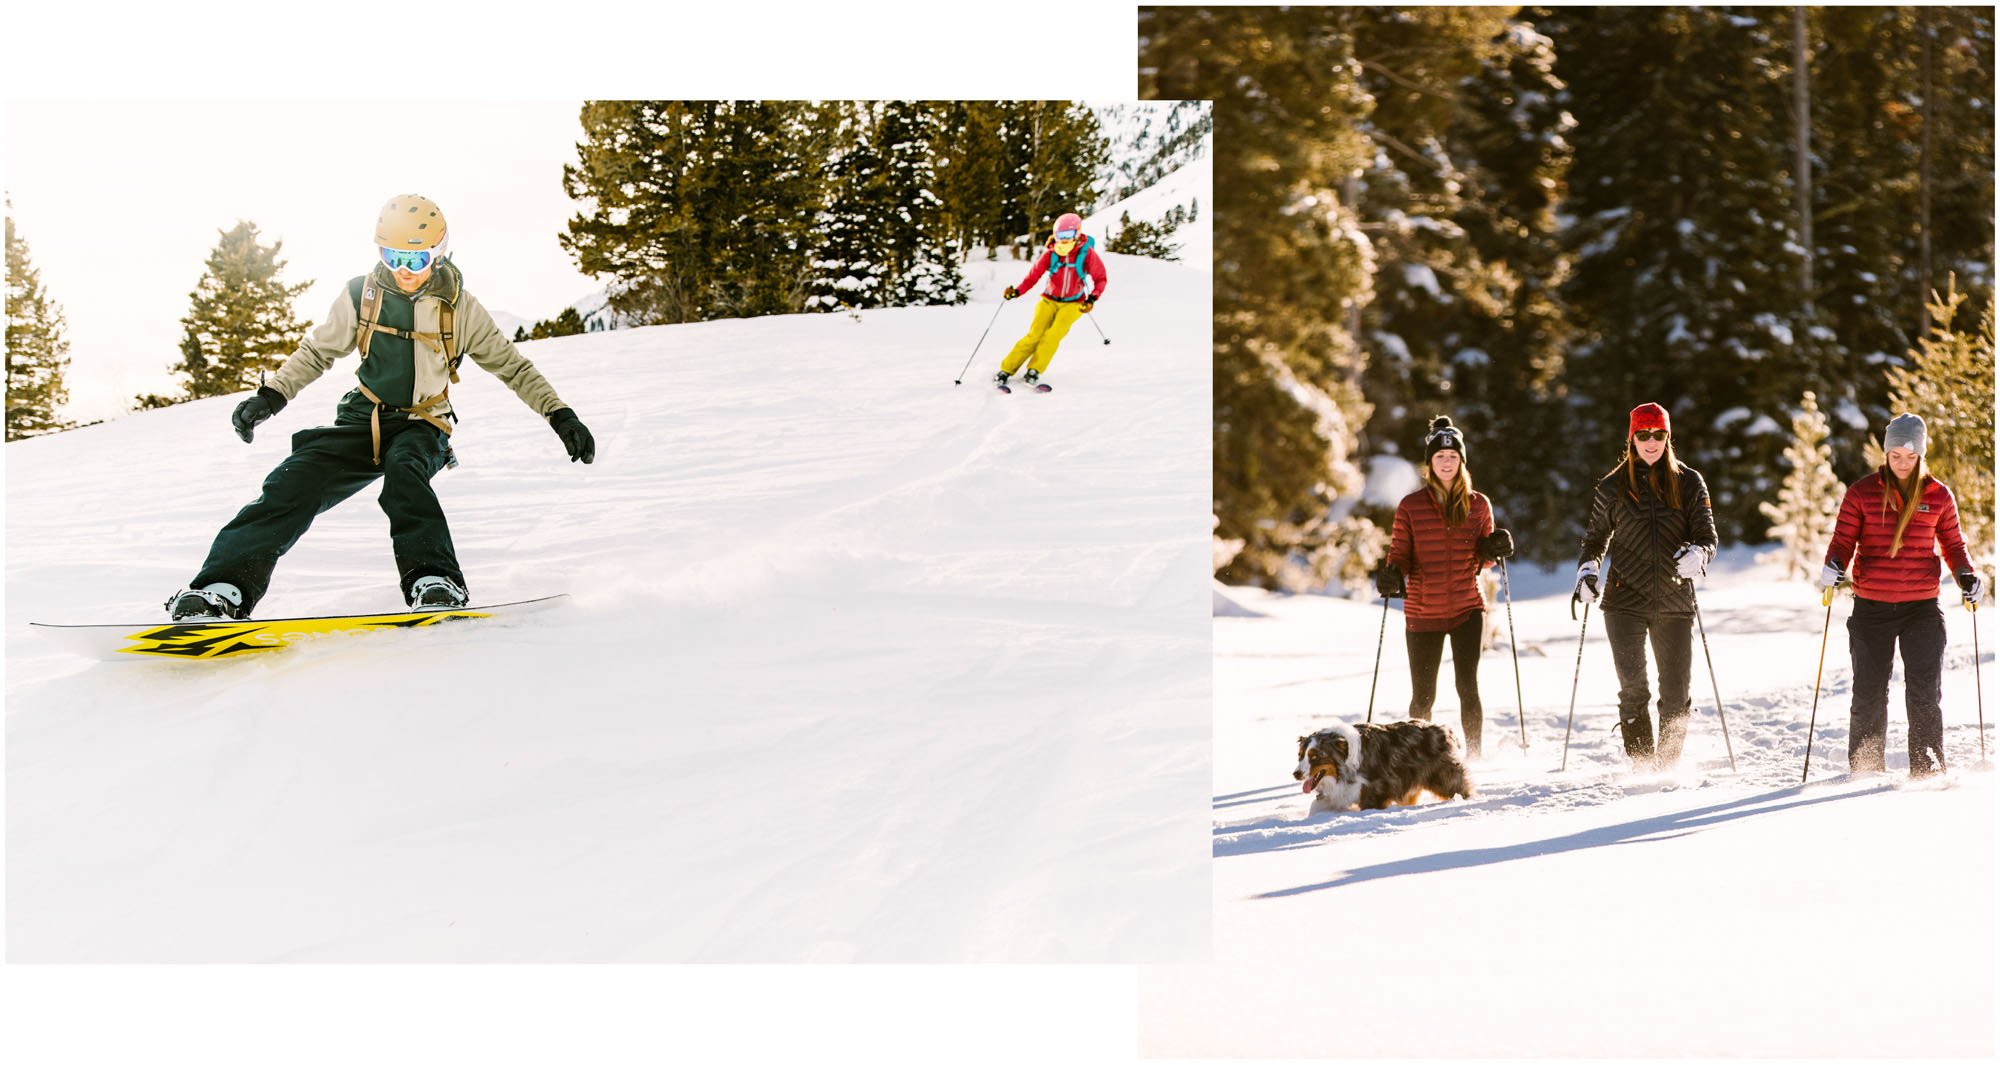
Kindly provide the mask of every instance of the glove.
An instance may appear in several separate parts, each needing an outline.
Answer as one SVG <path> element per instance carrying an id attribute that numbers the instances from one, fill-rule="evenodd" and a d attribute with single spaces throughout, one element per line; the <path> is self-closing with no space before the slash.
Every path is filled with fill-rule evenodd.
<path id="1" fill-rule="evenodd" d="M 1479 538 L 1476 544 L 1476 549 L 1481 558 L 1495 561 L 1500 561 L 1511 557 L 1514 552 L 1514 547 L 1510 531 L 1503 529 L 1497 529 L 1491 533 Z"/>
<path id="2" fill-rule="evenodd" d="M 1385 598 L 1397 598 L 1404 597 L 1407 591 L 1405 578 L 1399 567 L 1392 563 L 1386 563 L 1375 573 L 1375 584 L 1379 594 Z"/>
<path id="3" fill-rule="evenodd" d="M 1705 550 L 1691 544 L 1684 544 L 1674 555 L 1677 573 L 1682 579 L 1691 580 L 1703 574 L 1708 557 Z"/>
<path id="4" fill-rule="evenodd" d="M 1003 290 L 1003 300 L 1011 300 L 1017 298 L 1020 294 L 1016 288 L 1010 285 Z"/>
<path id="5" fill-rule="evenodd" d="M 252 442 L 255 427 L 268 420 L 285 407 L 288 402 L 284 396 L 276 390 L 267 386 L 260 386 L 256 393 L 243 401 L 234 409 L 231 417 L 232 427 L 244 442 Z"/>
<path id="6" fill-rule="evenodd" d="M 1579 565 L 1578 578 L 1573 595 L 1573 606 L 1577 601 L 1587 605 L 1596 601 L 1599 597 L 1599 569 L 1597 561 L 1589 561 Z"/>
<path id="7" fill-rule="evenodd" d="M 595 453 L 594 439 L 588 430 L 570 408 L 564 406 L 549 416 L 549 423 L 561 440 L 572 462 L 580 461 L 588 465 L 593 461 Z"/>
<path id="8" fill-rule="evenodd" d="M 1983 596 L 1984 585 L 1980 577 L 1974 571 L 1963 571 L 1955 574 L 1955 579 L 1967 604 L 1976 604 Z"/>
<path id="9" fill-rule="evenodd" d="M 1091 312 L 1094 306 L 1094 300 L 1086 299 L 1080 302 L 1080 312 L 1086 314 Z"/>
<path id="10" fill-rule="evenodd" d="M 1826 563 L 1814 583 L 1816 587 L 1823 591 L 1831 590 L 1841 586 L 1846 583 L 1846 576 L 1838 565 L 1831 563 Z"/>

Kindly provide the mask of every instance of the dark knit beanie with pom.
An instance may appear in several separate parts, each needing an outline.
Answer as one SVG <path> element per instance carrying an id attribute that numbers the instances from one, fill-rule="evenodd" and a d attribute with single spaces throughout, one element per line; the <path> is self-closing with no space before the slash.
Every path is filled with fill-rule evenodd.
<path id="1" fill-rule="evenodd" d="M 1436 453 L 1443 450 L 1452 450 L 1458 452 L 1462 462 L 1466 456 L 1466 447 L 1463 434 L 1451 421 L 1448 416 L 1438 416 L 1431 421 L 1424 443 L 1424 461 L 1427 466 Z"/>

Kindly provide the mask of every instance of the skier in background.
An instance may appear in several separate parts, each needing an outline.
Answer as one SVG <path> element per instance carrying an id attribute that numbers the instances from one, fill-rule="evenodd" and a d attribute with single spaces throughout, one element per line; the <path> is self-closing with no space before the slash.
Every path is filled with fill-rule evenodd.
<path id="1" fill-rule="evenodd" d="M 1620 684 L 1618 703 L 1623 746 L 1635 770 L 1672 769 L 1680 757 L 1691 709 L 1691 638 L 1695 605 L 1692 582 L 1713 558 L 1718 542 L 1709 493 L 1699 472 L 1681 464 L 1672 450 L 1668 411 L 1651 402 L 1630 411 L 1624 460 L 1595 485 L 1572 602 L 1589 603 L 1599 598 L 1600 561 L 1609 549 L 1609 583 L 1602 591 L 1604 624 Z M 1656 664 L 1660 688 L 1658 745 L 1649 713 L 1646 650 L 1649 641 Z"/>
<path id="2" fill-rule="evenodd" d="M 1424 444 L 1423 486 L 1400 501 L 1395 512 L 1388 561 L 1377 574 L 1377 590 L 1386 598 L 1405 597 L 1406 640 L 1412 687 L 1410 718 L 1430 721 L 1443 645 L 1450 639 L 1466 752 L 1475 759 L 1482 755 L 1483 712 L 1477 675 L 1486 604 L 1477 580 L 1483 568 L 1514 553 L 1510 532 L 1495 529 L 1490 499 L 1473 489 L 1470 471 L 1465 466 L 1465 437 L 1447 416 L 1432 420 Z"/>
<path id="3" fill-rule="evenodd" d="M 1944 770 L 1941 676 L 1947 629 L 1938 602 L 1940 554 L 1949 565 L 1966 605 L 1975 605 L 1984 592 L 1961 536 L 1953 492 L 1925 471 L 1927 428 L 1921 416 L 1907 413 L 1894 417 L 1883 433 L 1886 465 L 1856 481 L 1845 492 L 1818 585 L 1825 592 L 1851 582 L 1856 601 L 1848 623 L 1853 676 L 1849 740 L 1850 771 L 1859 773 L 1883 771 L 1889 681 L 1893 658 L 1899 643 L 1904 665 L 1910 777 L 1923 778 Z"/>
<path id="4" fill-rule="evenodd" d="M 1007 392 L 1009 379 L 1026 362 L 1028 367 L 1023 382 L 1043 393 L 1051 390 L 1041 379 L 1062 339 L 1080 315 L 1091 311 L 1106 289 L 1106 271 L 1101 257 L 1096 252 L 1094 238 L 1081 234 L 1082 219 L 1072 212 L 1060 216 L 1043 252 L 1019 284 L 1005 288 L 1003 299 L 1014 300 L 1046 273 L 1049 281 L 1037 305 L 1030 329 L 1004 357 L 995 381 L 1000 389 Z M 1086 271 L 1095 289 L 1085 282 Z"/>
<path id="5" fill-rule="evenodd" d="M 468 357 L 508 385 L 531 409 L 546 417 L 573 461 L 593 462 L 595 442 L 580 420 L 463 286 L 462 274 L 447 257 L 448 232 L 441 210 L 425 197 L 404 194 L 385 203 L 374 231 L 379 260 L 368 274 L 350 280 L 321 323 L 258 391 L 235 407 L 231 424 L 244 441 L 341 357 L 360 348 L 357 387 L 343 396 L 333 425 L 294 433 L 291 453 L 266 477 L 261 494 L 220 531 L 192 584 L 169 597 L 165 607 L 173 620 L 247 617 L 267 591 L 276 561 L 298 541 L 316 517 L 381 477 L 380 504 L 387 516 L 404 601 L 419 609 L 450 609 L 469 600 L 444 513 L 429 482 L 450 460 L 448 420 L 457 420 L 447 396 L 461 357 Z"/>

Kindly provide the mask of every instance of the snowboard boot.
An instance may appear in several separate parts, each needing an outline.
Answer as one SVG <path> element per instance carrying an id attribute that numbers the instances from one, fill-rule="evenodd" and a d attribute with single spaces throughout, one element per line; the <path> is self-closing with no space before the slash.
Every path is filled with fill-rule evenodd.
<path id="1" fill-rule="evenodd" d="M 1039 373 L 1033 369 L 1029 369 L 1023 377 L 1023 383 L 1038 392 L 1046 393 L 1053 390 L 1046 384 L 1041 382 Z"/>
<path id="2" fill-rule="evenodd" d="M 241 619 L 244 615 L 242 608 L 242 593 L 236 586 L 225 583 L 217 583 L 198 588 L 187 588 L 172 594 L 163 606 L 174 622 Z"/>
<path id="3" fill-rule="evenodd" d="M 465 590 L 449 578 L 441 576 L 428 576 L 417 579 L 412 585 L 410 591 L 410 605 L 417 610 L 442 610 L 459 608 L 467 605 L 468 599 Z"/>

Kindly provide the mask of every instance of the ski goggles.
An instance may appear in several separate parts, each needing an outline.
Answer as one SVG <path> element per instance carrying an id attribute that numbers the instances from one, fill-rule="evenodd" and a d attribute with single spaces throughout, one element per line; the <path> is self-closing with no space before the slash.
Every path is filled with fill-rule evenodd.
<path id="1" fill-rule="evenodd" d="M 1633 433 L 1633 439 L 1646 442 L 1659 441 L 1666 441 L 1670 435 L 1667 430 L 1639 430 Z"/>
<path id="2" fill-rule="evenodd" d="M 406 270 L 413 273 L 420 273 L 434 264 L 440 253 L 435 249 L 400 249 L 381 247 L 379 251 L 383 263 L 393 270 Z"/>
<path id="3" fill-rule="evenodd" d="M 1053 234 L 1053 239 L 1060 241 L 1074 241 L 1079 235 L 1077 230 L 1073 229 L 1056 230 Z"/>

